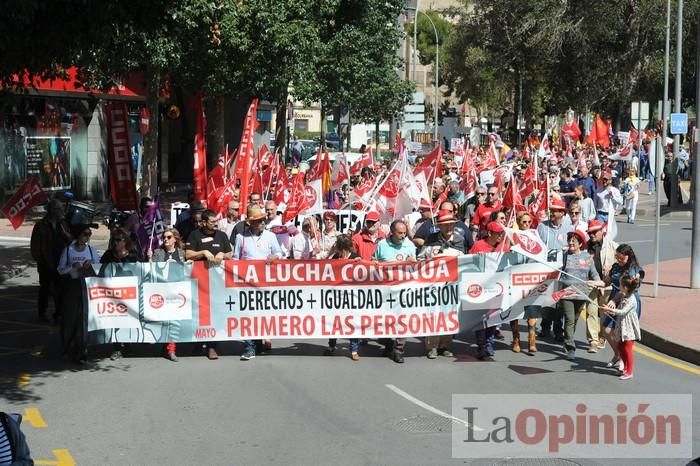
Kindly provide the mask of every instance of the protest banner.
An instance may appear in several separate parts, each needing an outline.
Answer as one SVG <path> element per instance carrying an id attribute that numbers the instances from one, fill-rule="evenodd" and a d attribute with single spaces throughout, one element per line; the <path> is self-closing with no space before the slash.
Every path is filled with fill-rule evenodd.
<path id="1" fill-rule="evenodd" d="M 532 295 L 551 293 L 554 288 L 542 285 L 553 281 L 552 266 L 539 263 L 525 263 L 526 258 L 513 254 L 482 254 L 435 258 L 429 261 L 384 263 L 365 261 L 279 261 L 269 264 L 264 261 L 225 261 L 219 266 L 211 266 L 207 262 L 140 264 L 113 264 L 109 271 L 115 275 L 130 273 L 131 277 L 119 276 L 87 279 L 86 309 L 88 309 L 89 341 L 93 344 L 120 342 L 191 342 L 273 338 L 389 338 L 452 334 L 498 324 L 522 317 L 525 305 L 533 305 Z"/>

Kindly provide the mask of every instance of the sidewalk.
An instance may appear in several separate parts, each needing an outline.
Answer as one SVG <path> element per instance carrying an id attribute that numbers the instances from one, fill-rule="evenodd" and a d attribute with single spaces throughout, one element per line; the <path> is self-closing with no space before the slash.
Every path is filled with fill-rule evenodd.
<path id="1" fill-rule="evenodd" d="M 658 297 L 652 298 L 654 275 L 654 265 L 645 265 L 645 279 L 641 289 L 642 305 L 641 325 L 642 329 L 642 343 L 663 353 L 700 366 L 700 306 L 700 290 L 690 289 L 690 258 L 684 258 L 659 263 L 659 278 Z"/>
<path id="2" fill-rule="evenodd" d="M 673 208 L 667 207 L 667 201 L 663 189 L 661 185 L 661 208 L 660 213 L 661 217 L 679 219 L 692 218 L 692 206 L 689 202 L 690 196 L 690 181 L 681 181 L 680 186 L 684 203 L 682 206 Z M 643 217 L 654 219 L 656 214 L 656 194 L 649 195 L 649 183 L 644 181 L 640 184 L 639 191 L 639 198 L 636 213 L 637 218 Z M 616 220 L 621 221 L 625 221 L 626 217 L 622 215 Z"/>

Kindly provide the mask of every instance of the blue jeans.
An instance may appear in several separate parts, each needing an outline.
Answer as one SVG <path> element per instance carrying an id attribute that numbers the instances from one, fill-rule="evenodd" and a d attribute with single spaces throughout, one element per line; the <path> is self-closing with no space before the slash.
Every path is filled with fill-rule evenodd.
<path id="1" fill-rule="evenodd" d="M 481 356 L 489 355 L 490 357 L 495 355 L 494 345 L 496 326 L 480 329 L 475 331 L 477 345 L 478 347 L 478 354 Z"/>
<path id="2" fill-rule="evenodd" d="M 608 217 L 608 212 L 598 212 L 595 218 L 603 223 L 607 223 Z"/>
<path id="3" fill-rule="evenodd" d="M 354 338 L 356 339 L 350 339 L 351 353 L 357 353 L 359 350 L 359 339 Z M 335 347 L 337 343 L 337 339 L 329 339 L 328 342 L 328 346 L 331 347 Z"/>
<path id="4" fill-rule="evenodd" d="M 244 352 L 246 352 L 246 353 L 250 352 L 254 354 L 256 353 L 256 348 L 255 341 L 253 340 L 244 340 L 244 345 L 245 347 Z"/>

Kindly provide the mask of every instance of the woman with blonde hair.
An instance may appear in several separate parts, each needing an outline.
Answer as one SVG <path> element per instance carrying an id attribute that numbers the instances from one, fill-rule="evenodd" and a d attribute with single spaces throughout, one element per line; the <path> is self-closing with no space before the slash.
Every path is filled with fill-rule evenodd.
<path id="1" fill-rule="evenodd" d="M 171 262 L 182 263 L 186 262 L 185 253 L 180 235 L 177 229 L 170 227 L 165 229 L 162 236 L 161 246 L 154 251 L 150 249 L 146 252 L 150 262 Z M 165 348 L 165 358 L 173 362 L 179 361 L 176 354 L 176 342 L 170 341 Z M 179 333 L 179 321 L 170 321 L 168 324 L 168 334 Z"/>

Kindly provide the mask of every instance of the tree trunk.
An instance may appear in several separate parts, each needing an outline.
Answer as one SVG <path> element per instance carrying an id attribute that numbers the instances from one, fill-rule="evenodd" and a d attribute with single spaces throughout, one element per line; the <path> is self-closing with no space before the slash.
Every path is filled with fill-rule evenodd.
<path id="1" fill-rule="evenodd" d="M 214 96 L 205 100 L 205 112 L 207 120 L 206 134 L 207 162 L 207 169 L 214 166 L 217 162 L 218 156 L 224 148 L 225 142 L 224 132 L 225 120 L 224 116 L 225 106 L 225 100 L 224 96 Z"/>
<path id="2" fill-rule="evenodd" d="M 276 151 L 279 147 L 279 152 L 278 156 L 284 161 L 286 166 L 288 150 L 290 143 L 287 128 L 287 124 L 288 110 L 287 106 L 288 94 L 287 87 L 285 87 L 284 91 L 278 95 L 276 110 L 276 126 L 275 135 L 276 147 L 270 150 Z"/>
<path id="3" fill-rule="evenodd" d="M 153 198 L 157 189 L 158 159 L 159 121 L 159 97 L 161 86 L 161 74 L 156 70 L 148 69 L 145 74 L 147 90 L 146 101 L 146 105 L 150 114 L 149 131 L 144 138 L 144 149 L 141 164 L 142 164 L 141 179 L 139 180 L 139 193 L 140 197 L 148 196 Z"/>
<path id="4" fill-rule="evenodd" d="M 379 160 L 378 159 L 379 154 L 380 134 L 380 121 L 378 118 L 375 123 L 375 142 L 376 146 L 375 149 L 375 161 Z"/>

